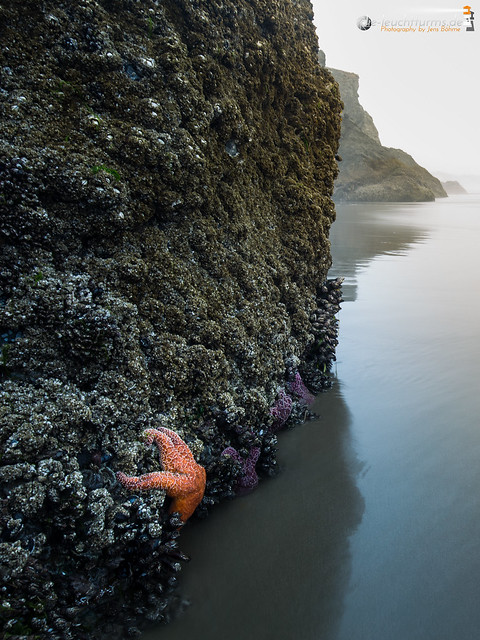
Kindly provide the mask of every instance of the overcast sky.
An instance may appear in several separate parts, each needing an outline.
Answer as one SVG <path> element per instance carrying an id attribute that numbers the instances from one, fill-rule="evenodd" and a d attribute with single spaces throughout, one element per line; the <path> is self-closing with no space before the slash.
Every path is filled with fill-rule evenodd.
<path id="1" fill-rule="evenodd" d="M 327 66 L 357 73 L 360 77 L 360 102 L 372 116 L 379 132 L 382 144 L 402 149 L 412 155 L 416 161 L 433 173 L 442 172 L 454 175 L 471 174 L 480 175 L 480 79 L 478 71 L 480 59 L 480 0 L 477 7 L 473 1 L 470 6 L 474 14 L 475 32 L 466 32 L 463 25 L 460 32 L 402 32 L 381 32 L 381 25 L 375 25 L 363 32 L 357 25 L 358 18 L 365 15 L 376 21 L 409 19 L 432 20 L 461 20 L 463 15 L 463 2 L 441 0 L 400 3 L 389 0 L 343 0 L 339 2 L 324 0 L 312 0 L 320 47 L 326 52 Z"/>

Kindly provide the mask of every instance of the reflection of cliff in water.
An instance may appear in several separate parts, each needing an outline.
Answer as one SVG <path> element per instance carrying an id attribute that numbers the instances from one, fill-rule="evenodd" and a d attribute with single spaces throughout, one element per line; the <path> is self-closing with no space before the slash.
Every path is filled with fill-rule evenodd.
<path id="1" fill-rule="evenodd" d="M 182 534 L 181 547 L 193 557 L 189 570 L 182 578 L 181 592 L 192 600 L 192 604 L 180 619 L 165 627 L 156 628 L 144 635 L 144 640 L 183 640 L 188 637 L 216 640 L 272 639 L 333 640 L 337 634 L 350 574 L 349 538 L 361 521 L 364 505 L 355 483 L 360 466 L 352 452 L 349 429 L 350 416 L 337 383 L 333 389 L 319 396 L 317 409 L 322 418 L 279 434 L 280 473 L 276 478 L 264 480 L 252 494 L 218 507 L 205 522 L 191 523 Z"/>
<path id="2" fill-rule="evenodd" d="M 336 205 L 337 217 L 330 231 L 331 248 L 333 263 L 329 277 L 344 277 L 343 296 L 346 301 L 356 300 L 357 274 L 375 257 L 386 254 L 403 255 L 411 245 L 423 242 L 430 234 L 428 229 L 420 227 L 411 216 L 405 215 L 420 205 L 377 203 L 355 204 Z"/>

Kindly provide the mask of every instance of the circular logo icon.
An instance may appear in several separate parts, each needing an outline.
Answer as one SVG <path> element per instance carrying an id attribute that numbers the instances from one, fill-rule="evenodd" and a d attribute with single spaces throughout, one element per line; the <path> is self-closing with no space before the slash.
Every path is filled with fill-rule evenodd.
<path id="1" fill-rule="evenodd" d="M 372 26 L 372 22 L 370 18 L 367 16 L 361 16 L 357 21 L 357 25 L 360 30 L 368 30 Z"/>

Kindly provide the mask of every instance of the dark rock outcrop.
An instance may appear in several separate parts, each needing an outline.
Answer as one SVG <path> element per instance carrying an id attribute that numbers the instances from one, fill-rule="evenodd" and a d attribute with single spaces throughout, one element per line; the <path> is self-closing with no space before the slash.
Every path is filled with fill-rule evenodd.
<path id="1" fill-rule="evenodd" d="M 372 201 L 430 201 L 447 195 L 438 179 L 433 176 L 425 169 L 416 163 L 411 156 L 400 150 L 382 146 L 379 139 L 378 132 L 371 117 L 359 103 L 358 94 L 359 78 L 356 74 L 334 69 L 330 69 L 339 85 L 344 107 L 342 119 L 342 133 L 339 151 L 342 161 L 339 167 L 340 171 L 335 186 L 335 201 L 359 202 Z"/>
<path id="2" fill-rule="evenodd" d="M 7 1 L 0 6 L 1 65 L 0 223 L 0 382 L 1 506 L 0 574 L 4 585 L 0 624 L 10 636 L 89 639 L 136 634 L 138 622 L 166 618 L 182 555 L 177 546 L 179 520 L 169 518 L 164 492 L 130 495 L 115 482 L 115 470 L 138 474 L 158 469 L 158 458 L 137 439 L 144 428 L 164 425 L 178 432 L 207 471 L 207 488 L 200 515 L 220 499 L 233 494 L 238 478 L 220 454 L 229 445 L 245 457 L 255 446 L 260 449 L 257 473 L 270 473 L 276 464 L 271 409 L 280 388 L 300 370 L 311 390 L 327 385 L 336 339 L 339 282 L 324 282 L 330 263 L 328 232 L 335 215 L 331 197 L 335 176 L 341 105 L 337 86 L 329 72 L 317 64 L 317 44 L 309 0 L 163 0 L 82 0 L 67 2 Z"/>

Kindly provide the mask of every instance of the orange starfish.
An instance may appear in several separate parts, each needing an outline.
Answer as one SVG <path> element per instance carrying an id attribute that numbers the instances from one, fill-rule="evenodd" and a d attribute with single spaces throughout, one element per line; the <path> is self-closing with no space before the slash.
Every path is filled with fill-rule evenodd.
<path id="1" fill-rule="evenodd" d="M 169 512 L 180 512 L 181 521 L 185 522 L 193 513 L 203 497 L 206 483 L 206 473 L 204 468 L 196 462 L 187 444 L 173 431 L 163 427 L 157 429 L 146 429 L 143 434 L 146 439 L 146 444 L 150 445 L 155 441 L 160 453 L 160 460 L 164 471 L 145 474 L 139 477 L 129 476 L 122 472 L 117 472 L 116 476 L 119 482 L 129 490 L 141 490 L 164 489 L 169 497 L 174 498 Z"/>

